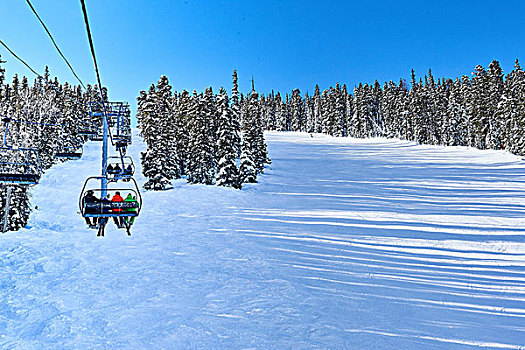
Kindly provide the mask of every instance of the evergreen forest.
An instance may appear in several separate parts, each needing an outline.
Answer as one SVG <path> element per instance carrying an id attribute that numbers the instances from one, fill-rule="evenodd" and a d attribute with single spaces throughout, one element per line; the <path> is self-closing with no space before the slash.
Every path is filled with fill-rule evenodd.
<path id="1" fill-rule="evenodd" d="M 373 137 L 397 138 L 423 144 L 453 146 L 467 146 L 482 149 L 507 150 L 513 154 L 525 155 L 525 74 L 516 59 L 514 70 L 505 76 L 498 61 L 493 60 L 486 69 L 480 65 L 476 66 L 472 75 L 454 79 L 433 77 L 431 69 L 425 77 L 418 79 L 412 69 L 410 86 L 402 79 L 397 83 L 390 81 L 382 85 L 376 80 L 374 84 L 359 84 L 350 92 L 345 84 L 338 84 L 322 91 L 316 84 L 313 95 L 294 89 L 290 94 L 272 93 L 259 96 L 252 83 L 252 91 L 247 96 L 239 95 L 236 71 L 233 75 L 233 86 L 230 99 L 222 87 L 217 95 L 209 87 L 204 93 L 173 92 L 167 78 L 163 76 L 146 91 L 139 92 L 137 116 L 142 135 L 148 148 L 142 155 L 143 173 L 149 179 L 144 188 L 159 190 L 168 188 L 172 179 L 186 178 L 189 183 L 214 184 L 241 188 L 242 183 L 257 182 L 257 175 L 263 172 L 265 164 L 269 162 L 263 130 L 322 133 L 338 137 L 368 138 Z"/>
<path id="2" fill-rule="evenodd" d="M 5 69 L 0 66 L 0 115 L 2 127 L 2 144 L 0 148 L 0 155 L 2 159 L 3 173 L 25 172 L 29 169 L 20 169 L 28 164 L 35 164 L 40 172 L 44 172 L 57 163 L 67 161 L 67 159 L 57 157 L 57 154 L 66 150 L 79 150 L 88 138 L 79 134 L 79 130 L 98 130 L 103 120 L 91 120 L 86 110 L 89 101 L 96 101 L 100 99 L 98 89 L 88 85 L 86 90 L 66 82 L 60 83 L 57 78 L 51 79 L 47 66 L 43 76 L 36 78 L 31 84 L 26 76 L 20 78 L 16 73 L 10 83 L 6 82 L 5 75 Z M 26 226 L 31 211 L 30 196 L 27 186 L 21 186 L 0 184 L 1 208 L 0 227 L 4 227 L 4 220 L 7 220 L 7 230 L 17 230 Z M 8 214 L 4 215 L 6 206 L 8 185 L 12 190 Z M 30 153 L 21 151 L 27 149 L 35 151 Z"/>

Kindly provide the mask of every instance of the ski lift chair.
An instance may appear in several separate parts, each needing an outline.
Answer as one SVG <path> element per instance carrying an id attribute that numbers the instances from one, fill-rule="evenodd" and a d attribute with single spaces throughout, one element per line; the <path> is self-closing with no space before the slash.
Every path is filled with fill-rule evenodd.
<path id="1" fill-rule="evenodd" d="M 69 160 L 76 160 L 81 158 L 83 154 L 83 147 L 81 146 L 79 147 L 59 147 L 56 152 L 55 155 L 56 158 L 64 159 Z"/>
<path id="2" fill-rule="evenodd" d="M 128 182 L 134 174 L 135 170 L 135 166 L 133 161 L 130 156 L 125 156 L 121 158 L 120 156 L 112 156 L 108 158 L 108 167 L 106 171 L 109 180 L 115 180 L 113 181 L 122 180 Z"/>
<path id="3" fill-rule="evenodd" d="M 89 138 L 90 141 L 103 141 L 103 135 L 101 130 L 98 130 L 98 131 L 91 135 Z"/>
<path id="4" fill-rule="evenodd" d="M 17 148 L 6 146 L 2 146 L 0 149 L 0 184 L 27 186 L 37 185 L 42 174 L 41 164 L 37 150 L 29 148 Z"/>
<path id="5" fill-rule="evenodd" d="M 130 231 L 134 218 L 139 216 L 142 206 L 142 198 L 137 184 L 134 178 L 130 177 L 131 182 L 127 185 L 119 184 L 119 186 L 112 186 L 109 182 L 106 193 L 112 195 L 119 191 L 125 199 L 130 192 L 136 201 L 121 202 L 101 201 L 101 196 L 104 192 L 100 187 L 100 181 L 105 178 L 101 176 L 94 176 L 88 178 L 85 182 L 84 186 L 80 194 L 79 201 L 80 214 L 85 218 L 98 218 L 98 223 L 93 228 L 100 229 L 100 225 L 106 225 L 110 217 L 117 218 L 122 221 L 122 225 L 116 225 L 120 229 L 126 229 L 127 234 L 130 235 Z M 98 202 L 84 202 L 88 191 L 92 191 L 99 200 Z"/>
<path id="6" fill-rule="evenodd" d="M 78 134 L 82 136 L 90 136 L 98 134 L 95 132 L 97 131 L 87 130 L 81 130 L 77 132 L 79 133 Z"/>

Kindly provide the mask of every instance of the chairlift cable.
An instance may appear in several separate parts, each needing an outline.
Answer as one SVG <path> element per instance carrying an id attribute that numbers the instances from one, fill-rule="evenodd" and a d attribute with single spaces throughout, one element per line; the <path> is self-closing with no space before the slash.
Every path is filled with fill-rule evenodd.
<path id="1" fill-rule="evenodd" d="M 43 78 L 34 70 L 34 69 L 15 53 L 0 39 L 0 44 L 2 44 L 11 54 L 13 56 L 19 60 L 21 62 L 32 72 L 39 77 Z"/>
<path id="2" fill-rule="evenodd" d="M 64 94 L 65 97 L 74 102 L 75 102 L 80 105 L 83 105 L 84 103 L 70 97 L 60 90 L 52 83 L 47 80 L 41 75 L 32 68 L 26 61 L 21 58 L 11 49 L 9 47 L 5 42 L 0 39 L 0 44 L 1 44 L 7 49 L 10 54 L 22 63 L 34 74 L 38 77 L 40 78 L 48 85 L 52 88 L 59 93 Z"/>
<path id="3" fill-rule="evenodd" d="M 30 0 L 26 0 L 27 3 L 35 15 L 42 25 L 60 55 L 64 60 L 68 66 L 75 77 L 79 82 L 84 89 L 87 90 L 84 84 L 81 79 L 80 79 L 71 65 L 67 59 L 63 54 L 47 27 L 31 3 Z"/>
<path id="4" fill-rule="evenodd" d="M 99 87 L 99 91 L 103 105 L 105 104 L 101 81 L 97 62 L 96 58 L 95 51 L 88 19 L 87 11 L 84 0 L 80 0 L 82 7 L 87 34 L 91 52 L 97 79 Z"/>
<path id="5" fill-rule="evenodd" d="M 6 48 L 9 53 L 23 64 L 33 73 L 38 77 L 46 84 L 59 93 L 64 95 L 68 99 L 73 102 L 84 107 L 84 103 L 72 98 L 59 89 L 51 82 L 50 82 L 41 75 L 34 69 L 23 59 L 14 52 L 5 42 L 0 39 L 0 43 Z M 11 121 L 19 123 L 24 123 L 43 126 L 60 126 L 64 127 L 64 126 L 72 124 L 73 122 L 57 124 L 44 123 L 34 122 L 27 121 L 13 118 L 7 115 L 1 114 L 0 115 L 3 118 L 7 118 Z M 80 117 L 73 117 L 73 121 L 80 120 Z"/>

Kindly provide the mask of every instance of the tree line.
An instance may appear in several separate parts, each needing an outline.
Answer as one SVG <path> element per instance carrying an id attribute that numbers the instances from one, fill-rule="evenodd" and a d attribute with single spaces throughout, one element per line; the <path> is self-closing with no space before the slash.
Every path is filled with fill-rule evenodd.
<path id="1" fill-rule="evenodd" d="M 270 162 L 265 141 L 261 99 L 252 84 L 252 92 L 247 96 L 239 94 L 236 70 L 233 74 L 233 85 L 230 99 L 224 87 L 220 89 L 218 94 L 214 93 L 211 87 L 200 93 L 186 91 L 174 92 L 166 76 L 161 76 L 157 83 L 151 85 L 148 91 L 140 91 L 137 101 L 137 117 L 140 134 L 148 147 L 141 155 L 142 172 L 148 179 L 144 185 L 144 189 L 163 190 L 169 188 L 172 180 L 184 178 L 190 183 L 214 184 L 241 189 L 243 184 L 256 182 L 258 174 L 263 173 L 265 165 Z"/>
<path id="2" fill-rule="evenodd" d="M 31 85 L 26 75 L 21 78 L 15 73 L 11 83 L 5 83 L 5 69 L 0 66 L 0 103 L 1 137 L 5 137 L 5 146 L 16 149 L 21 148 L 31 148 L 37 150 L 43 172 L 64 159 L 59 159 L 54 155 L 65 148 L 75 149 L 81 147 L 86 140 L 85 136 L 79 135 L 79 130 L 86 129 L 92 129 L 101 124 L 102 120 L 90 120 L 87 111 L 88 101 L 100 100 L 98 90 L 88 85 L 86 92 L 79 86 L 75 86 L 68 83 L 60 83 L 57 78 L 51 79 L 47 66 L 42 78 L 36 78 Z M 28 188 L 24 186 L 13 186 L 7 224 L 8 230 L 16 230 L 26 226 L 31 210 Z M 3 227 L 4 214 L 7 197 L 7 185 L 0 183 L 0 227 Z M 3 168 L 8 167 L 8 161 L 13 161 L 12 154 L 7 154 L 3 139 L 0 154 Z M 11 169 L 2 169 L 2 171 L 13 172 L 25 171 L 19 167 Z"/>
<path id="3" fill-rule="evenodd" d="M 261 106 L 265 130 L 290 131 L 299 131 L 360 138 L 375 137 L 397 138 L 425 144 L 455 146 L 468 146 L 480 149 L 505 149 L 516 154 L 525 155 L 525 74 L 516 59 L 515 68 L 504 77 L 499 61 L 493 60 L 486 69 L 480 65 L 476 66 L 471 77 L 465 75 L 460 78 L 452 79 L 441 78 L 436 81 L 430 69 L 427 76 L 418 80 L 412 69 L 410 88 L 402 78 L 397 84 L 391 80 L 382 86 L 376 80 L 374 84 L 358 84 L 350 94 L 345 85 L 338 84 L 321 92 L 317 84 L 312 97 L 307 93 L 303 96 L 298 88 L 283 96 L 279 93 L 272 93 L 261 98 Z"/>

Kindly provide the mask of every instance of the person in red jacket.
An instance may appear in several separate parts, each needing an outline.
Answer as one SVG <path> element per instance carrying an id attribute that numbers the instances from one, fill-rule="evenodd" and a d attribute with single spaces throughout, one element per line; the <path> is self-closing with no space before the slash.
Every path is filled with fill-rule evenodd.
<path id="1" fill-rule="evenodd" d="M 117 191 L 110 201 L 115 202 L 124 202 L 124 199 L 121 197 L 120 192 Z M 115 217 L 113 218 L 115 223 L 118 227 L 122 227 L 124 224 L 124 218 L 122 217 Z M 122 213 L 123 210 L 121 208 L 112 209 L 113 213 Z"/>

